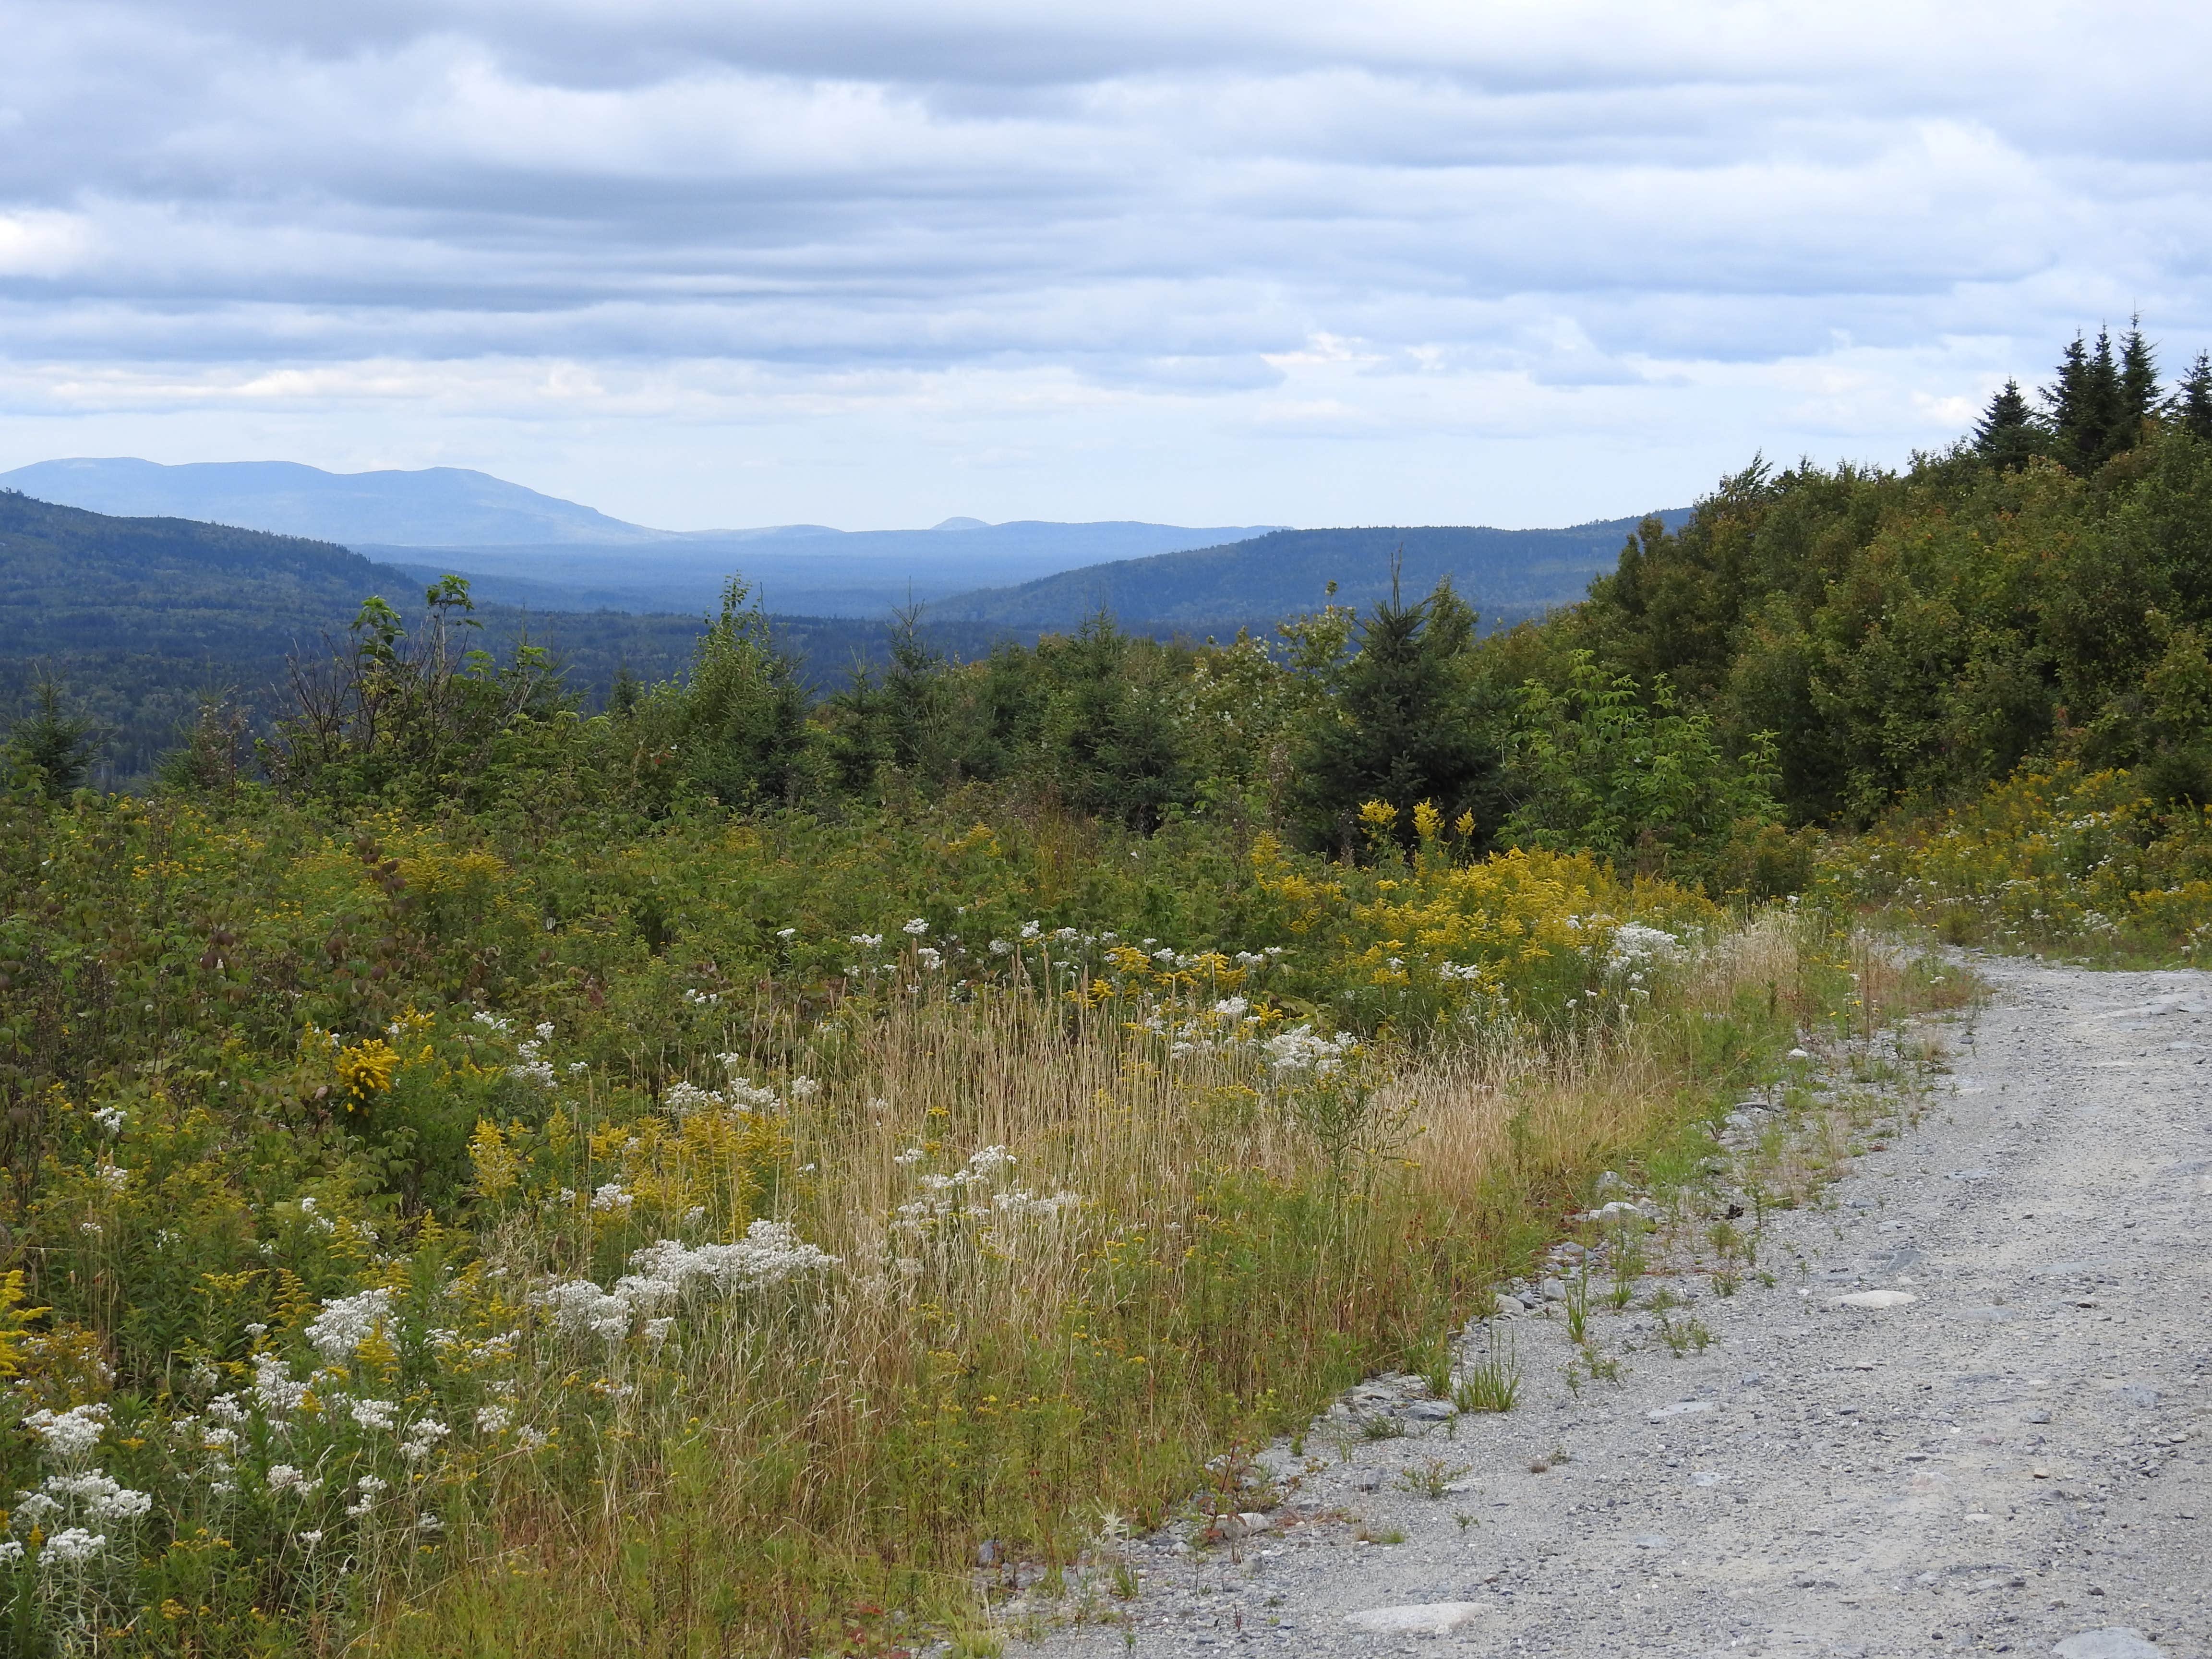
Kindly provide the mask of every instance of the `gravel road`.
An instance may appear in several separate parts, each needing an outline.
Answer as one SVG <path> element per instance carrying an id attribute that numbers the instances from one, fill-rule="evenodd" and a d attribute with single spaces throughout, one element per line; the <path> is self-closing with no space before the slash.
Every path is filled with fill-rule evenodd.
<path id="1" fill-rule="evenodd" d="M 1894 1045 L 1814 1057 L 1820 1098 L 1798 1111 L 1740 1110 L 1711 1190 L 1672 1203 L 1674 1224 L 1644 1240 L 1651 1272 L 1613 1275 L 1603 1252 L 1590 1260 L 1589 1348 L 1620 1376 L 1567 1378 L 1572 1250 L 1554 1253 L 1555 1282 L 1527 1286 L 1528 1311 L 1470 1327 L 1468 1362 L 1510 1348 L 1523 1388 L 1514 1410 L 1455 1416 L 1413 1378 L 1383 1378 L 1353 1391 L 1297 1443 L 1269 1448 L 1245 1520 L 1192 1521 L 1120 1550 L 1139 1593 L 1116 1596 L 1110 1545 L 1058 1600 L 1030 1589 L 1010 1606 L 1011 1652 L 1046 1659 L 1213 1653 L 1890 1656 L 1974 1650 L 2097 1659 L 2212 1659 L 2212 974 L 2094 972 L 2011 961 L 1975 961 L 1992 995 L 1978 1015 L 1924 1029 L 1949 1054 L 1922 1077 L 1884 1079 Z M 1846 1172 L 1794 1210 L 1757 1202 L 1811 1146 L 1850 1152 Z M 1706 1235 L 1730 1199 L 1753 1211 L 1755 1261 L 1716 1259 Z M 1609 1305 L 1616 1277 L 1634 1291 L 1627 1308 Z"/>

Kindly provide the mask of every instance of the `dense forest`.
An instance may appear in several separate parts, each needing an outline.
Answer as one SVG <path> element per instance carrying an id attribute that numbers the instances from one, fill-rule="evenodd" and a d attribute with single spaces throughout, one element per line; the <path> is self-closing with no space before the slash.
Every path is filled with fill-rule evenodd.
<path id="1" fill-rule="evenodd" d="M 815 687 L 740 580 L 668 672 L 612 672 L 594 697 L 544 643 L 502 636 L 455 578 L 406 607 L 349 592 L 350 620 L 288 658 L 262 720 L 209 699 L 142 793 L 89 787 L 103 735 L 65 684 L 34 683 L 0 772 L 0 1619 L 21 1653 L 507 1652 L 805 1655 L 990 1650 L 989 1597 L 1098 1561 L 1121 1530 L 1250 1503 L 1239 1459 L 1370 1371 L 1407 1368 L 1463 1410 L 1510 1408 L 1511 1376 L 1455 1369 L 1453 1336 L 1492 1287 L 1568 1233 L 1630 1259 L 1655 1225 L 1722 1250 L 1734 1285 L 1757 1266 L 1757 1215 L 1597 1200 L 1698 1170 L 1743 1091 L 1802 1089 L 1812 1047 L 1966 991 L 1865 939 L 1869 919 L 2003 948 L 2187 960 L 2212 927 L 2212 368 L 2166 387 L 2136 330 L 2069 346 L 2048 390 L 2000 392 L 1972 435 L 1901 471 L 1752 463 L 1675 526 L 1646 521 L 1580 605 L 1493 632 L 1448 584 L 1293 617 L 1264 635 L 1168 642 L 1091 623 L 961 659 L 908 618 L 842 683 Z M 147 597 L 149 642 L 244 627 L 216 579 L 189 605 Z M 1592 1386 L 1623 1353 L 1577 1334 Z M 57 540 L 48 583 L 84 580 Z"/>

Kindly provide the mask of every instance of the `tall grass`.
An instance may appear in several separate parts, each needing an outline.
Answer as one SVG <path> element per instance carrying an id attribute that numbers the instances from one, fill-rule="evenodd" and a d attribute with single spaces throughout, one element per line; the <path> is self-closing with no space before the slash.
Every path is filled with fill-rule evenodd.
<path id="1" fill-rule="evenodd" d="M 1417 1056 L 1374 1048 L 1328 1076 L 1275 1074 L 1244 1049 L 1176 1055 L 1107 1012 L 1012 994 L 971 1003 L 923 1001 L 840 1035 L 836 1061 L 792 1122 L 799 1230 L 842 1260 L 826 1288 L 769 1316 L 757 1304 L 721 1305 L 628 1375 L 634 1407 L 605 1431 L 592 1503 L 532 1486 L 502 1497 L 491 1516 L 499 1545 L 421 1601 L 386 1613 L 377 1643 L 399 1652 L 533 1650 L 556 1654 L 812 1651 L 892 1644 L 924 1626 L 973 1626 L 978 1558 L 1068 1561 L 1110 1513 L 1150 1524 L 1193 1495 L 1209 1457 L 1295 1426 L 1358 1375 L 1421 1354 L 1586 1195 L 1599 1170 L 1656 1152 L 1768 1068 L 1801 1027 L 1839 1011 L 1848 972 L 1804 924 L 1771 915 L 1736 931 L 1659 987 L 1648 1010 L 1624 1026 L 1547 1029 L 1510 1018 Z M 961 1206 L 902 1227 L 898 1212 L 991 1147 L 1013 1159 L 953 1188 Z M 1332 1156 L 1306 1123 L 1316 1090 L 1353 1092 L 1358 1131 Z M 994 1201 L 1017 1188 L 1033 1200 L 1072 1192 L 1073 1205 Z"/>

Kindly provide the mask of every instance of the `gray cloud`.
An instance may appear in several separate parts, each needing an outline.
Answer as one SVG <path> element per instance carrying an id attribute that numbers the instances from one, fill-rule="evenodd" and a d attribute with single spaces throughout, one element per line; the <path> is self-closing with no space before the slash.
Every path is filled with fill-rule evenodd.
<path id="1" fill-rule="evenodd" d="M 210 459 L 209 446 L 293 441 L 298 459 L 501 465 L 544 488 L 570 476 L 664 495 L 595 502 L 648 521 L 1073 512 L 1052 500 L 1119 489 L 1115 513 L 1285 519 L 1352 501 L 1365 519 L 1435 515 L 1446 486 L 1419 470 L 1477 442 L 1516 444 L 1504 511 L 1570 512 L 1589 446 L 1635 432 L 1680 499 L 1757 432 L 1892 459 L 1941 435 L 2005 371 L 2039 372 L 2063 333 L 2140 307 L 2179 352 L 2211 336 L 2212 109 L 2197 94 L 2212 20 L 2182 4 L 1876 6 L 1139 3 L 1078 9 L 976 0 L 919 7 L 881 0 L 413 0 L 348 8 L 203 0 L 67 6 L 0 3 L 0 443 L 24 461 L 89 440 Z M 774 429 L 773 458 L 750 455 L 734 500 L 723 434 Z M 933 501 L 946 466 L 991 479 L 992 501 Z M 1364 458 L 1335 471 L 1268 458 L 1334 441 Z M 879 463 L 857 493 L 839 458 L 861 442 Z M 1375 436 L 1403 447 L 1406 466 L 1374 461 Z M 939 459 L 921 471 L 882 459 L 899 447 Z"/>

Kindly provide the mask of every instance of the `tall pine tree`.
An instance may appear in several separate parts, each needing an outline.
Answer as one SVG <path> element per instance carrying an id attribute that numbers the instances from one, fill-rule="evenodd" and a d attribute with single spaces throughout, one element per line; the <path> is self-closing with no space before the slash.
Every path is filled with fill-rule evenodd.
<path id="1" fill-rule="evenodd" d="M 1486 706 L 1489 690 L 1470 675 L 1475 614 L 1443 583 L 1427 599 L 1407 605 L 1400 599 L 1394 575 L 1393 595 L 1362 625 L 1360 650 L 1343 668 L 1334 717 L 1317 722 L 1296 759 L 1301 817 L 1308 843 L 1326 851 L 1356 848 L 1359 808 L 1372 800 L 1398 808 L 1400 838 L 1411 842 L 1413 807 L 1425 800 L 1437 807 L 1447 823 L 1469 811 L 1487 833 L 1502 816 L 1498 711 Z"/>
<path id="2" fill-rule="evenodd" d="M 2130 327 L 2121 345 L 2117 375 L 2117 410 L 2119 428 L 2112 435 L 2112 453 L 2135 447 L 2141 441 L 2145 422 L 2154 417 L 2159 410 L 2159 384 L 2154 349 L 2142 333 L 2139 314 L 2130 318 Z"/>
<path id="3" fill-rule="evenodd" d="M 2200 351 L 2167 407 L 2171 416 L 2189 434 L 2203 441 L 2212 441 L 2212 354 Z"/>
<path id="4" fill-rule="evenodd" d="M 2016 380 L 2009 378 L 1994 397 L 1974 429 L 1973 442 L 1974 452 L 1985 460 L 2004 470 L 2016 470 L 2044 448 L 2043 432 Z"/>
<path id="5" fill-rule="evenodd" d="M 2079 336 L 2064 349 L 2055 383 L 2039 393 L 2047 408 L 2054 454 L 2071 470 L 2086 475 L 2141 441 L 2143 421 L 2157 410 L 2157 380 L 2153 350 L 2137 326 L 2132 326 L 2116 353 L 2108 330 L 2101 329 L 2092 347 Z"/>

